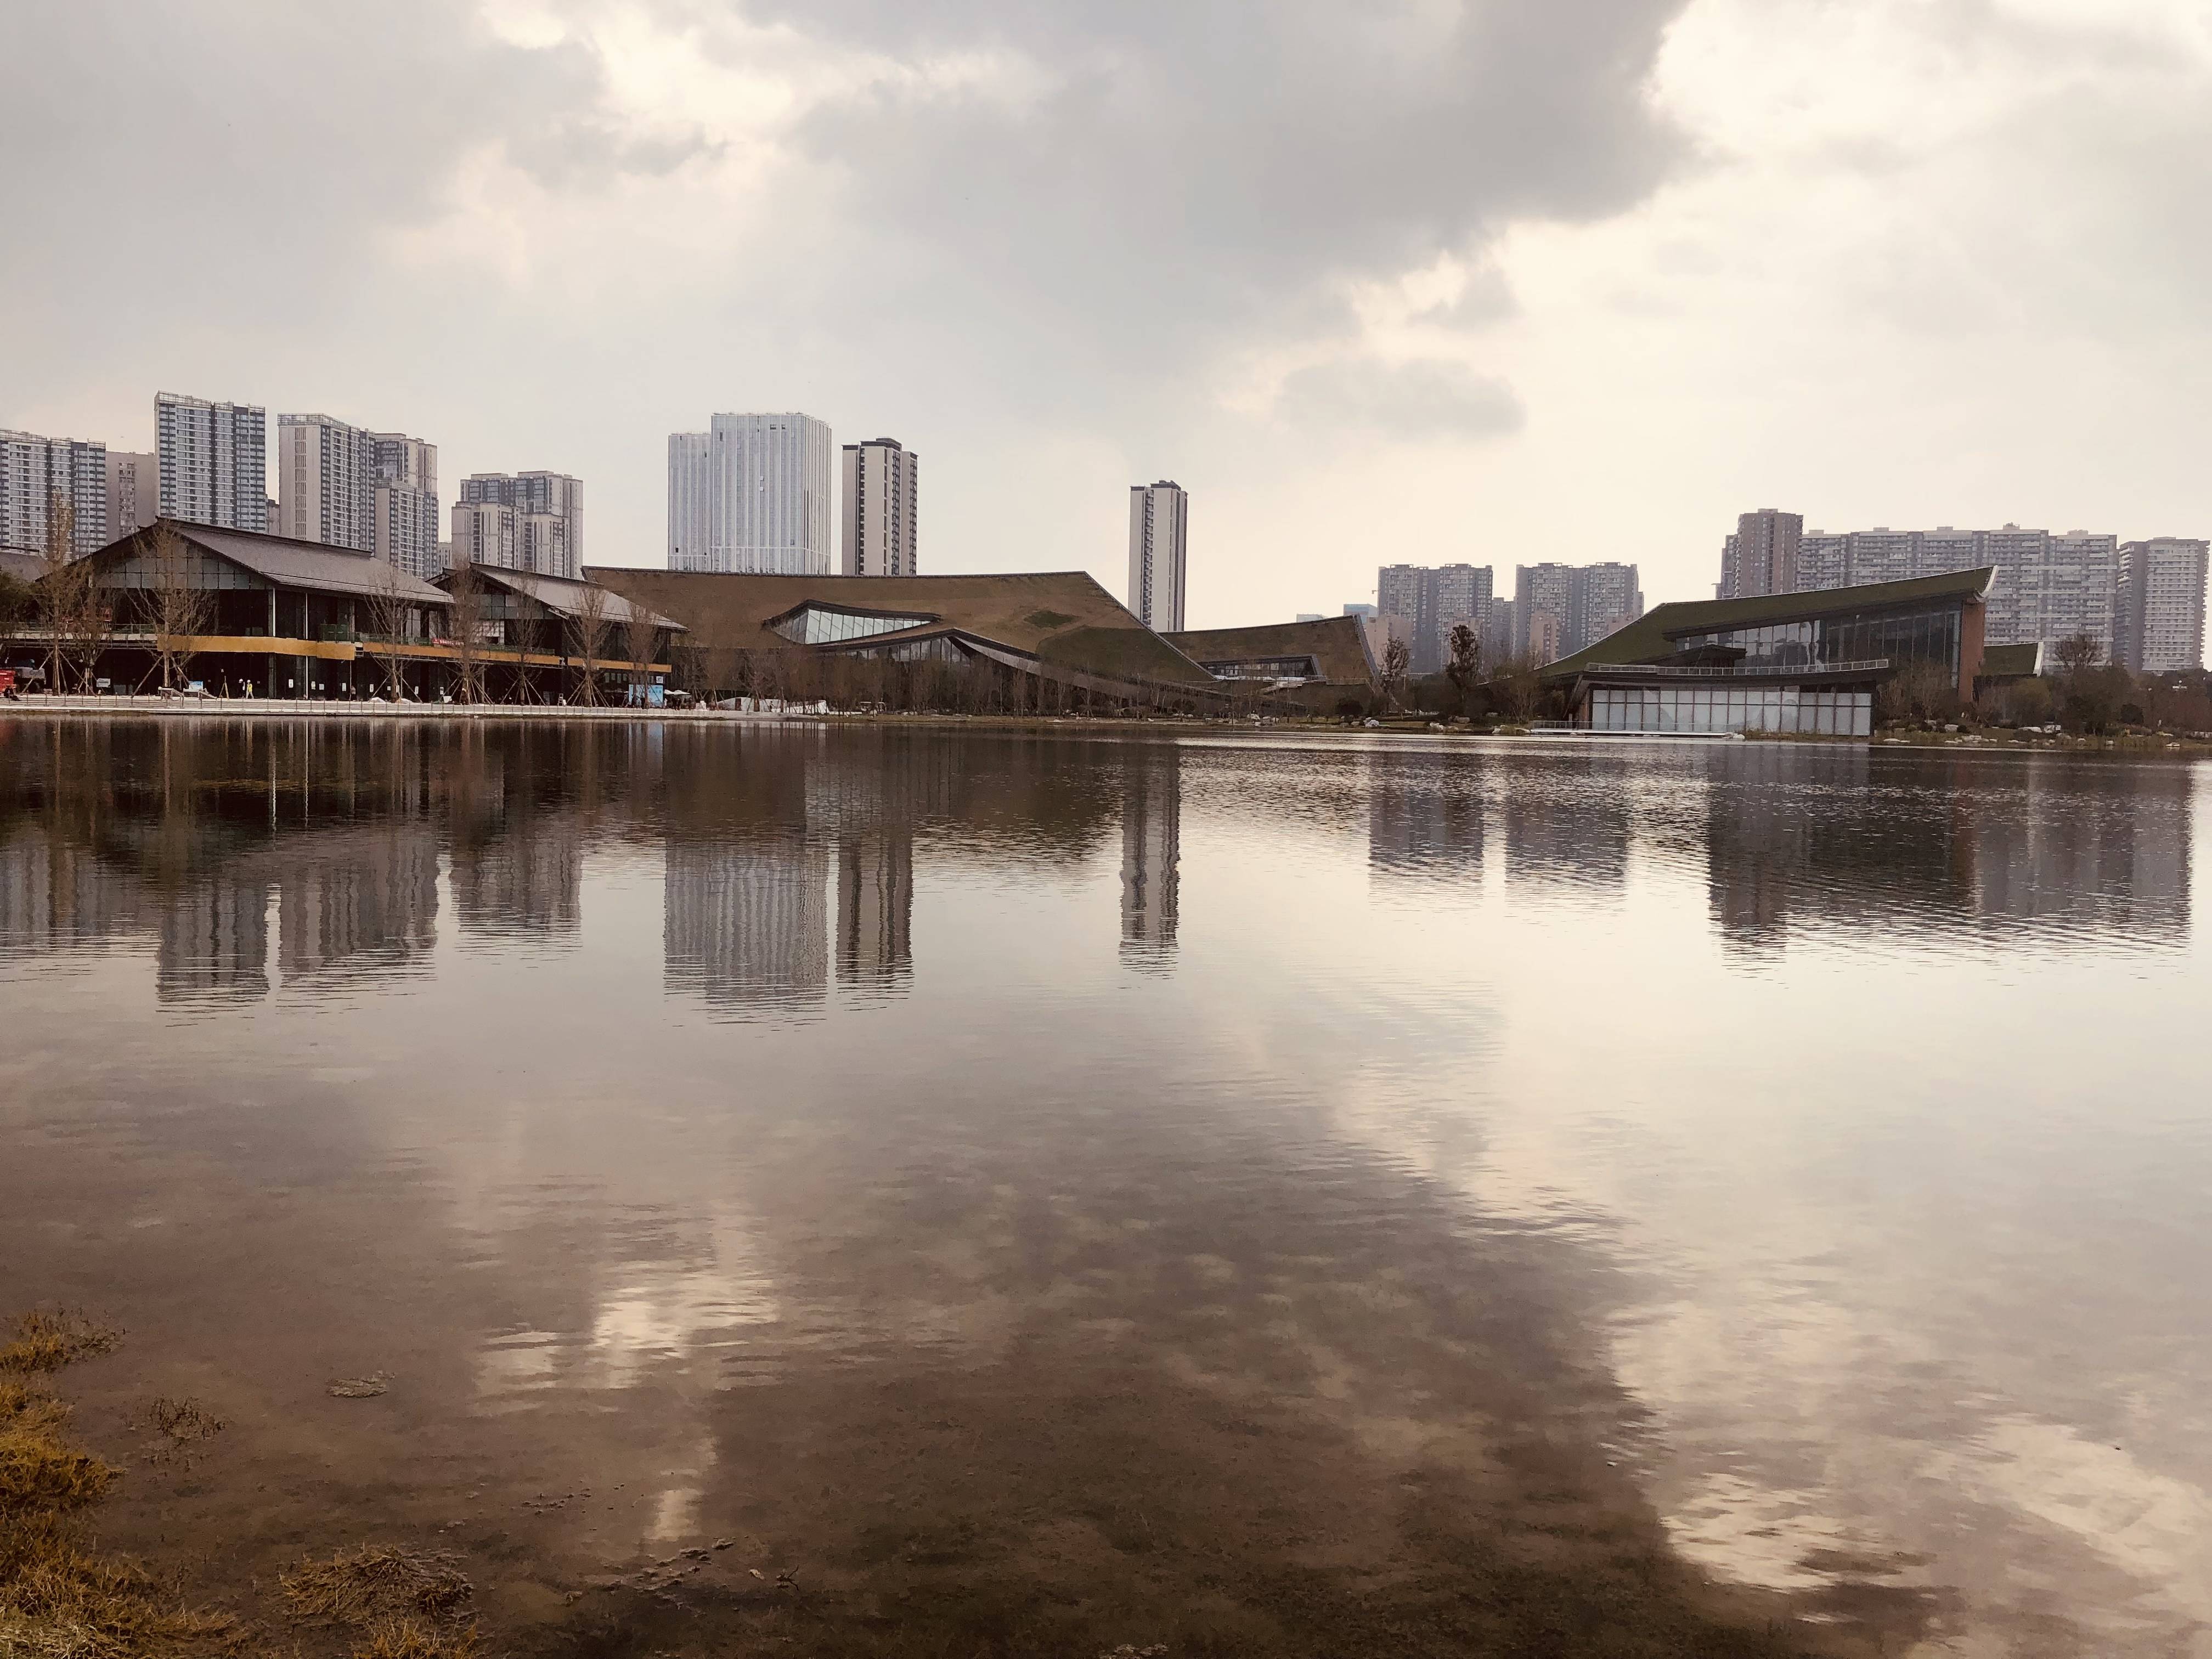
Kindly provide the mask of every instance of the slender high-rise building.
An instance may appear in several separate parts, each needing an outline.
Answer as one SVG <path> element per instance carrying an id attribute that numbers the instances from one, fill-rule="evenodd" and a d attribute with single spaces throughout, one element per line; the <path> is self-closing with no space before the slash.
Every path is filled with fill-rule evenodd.
<path id="1" fill-rule="evenodd" d="M 1187 566 L 1188 494 L 1176 483 L 1164 480 L 1131 488 L 1127 608 L 1145 624 L 1158 632 L 1175 632 L 1185 629 L 1185 596 Z"/>
<path id="2" fill-rule="evenodd" d="M 437 447 L 433 444 L 396 433 L 371 434 L 374 474 L 374 549 L 376 556 L 420 579 L 428 580 L 444 568 L 439 549 L 443 526 L 437 490 Z"/>
<path id="3" fill-rule="evenodd" d="M 842 447 L 842 574 L 894 577 L 916 574 L 916 504 L 919 458 L 890 438 Z"/>
<path id="4" fill-rule="evenodd" d="M 1575 611 L 1576 568 L 1563 563 L 1549 562 L 1516 568 L 1514 631 L 1510 648 L 1513 656 L 1540 663 L 1553 661 L 1561 653 L 1556 647 L 1571 637 L 1570 624 Z"/>
<path id="5" fill-rule="evenodd" d="M 445 555 L 449 567 L 458 568 L 465 565 L 482 565 L 511 568 L 517 568 L 519 528 L 516 510 L 499 500 L 473 501 L 457 500 L 451 513 L 451 538 Z"/>
<path id="6" fill-rule="evenodd" d="M 152 524 L 160 514 L 160 471 L 156 455 L 109 449 L 106 457 L 106 523 L 109 539 L 121 538 L 135 530 Z"/>
<path id="7" fill-rule="evenodd" d="M 709 559 L 713 495 L 711 435 L 706 432 L 671 434 L 668 441 L 667 567 L 677 571 L 708 571 L 714 568 Z"/>
<path id="8" fill-rule="evenodd" d="M 266 411 L 259 407 L 213 402 L 163 392 L 157 394 L 155 409 L 161 516 L 216 526 L 264 532 L 270 527 L 270 506 L 266 495 Z"/>
<path id="9" fill-rule="evenodd" d="M 544 574 L 574 578 L 580 573 L 584 556 L 581 535 L 582 489 L 580 479 L 544 471 L 513 474 L 472 474 L 461 481 L 454 523 L 455 558 L 463 556 L 460 506 L 496 503 L 512 509 L 514 521 L 507 532 L 517 559 L 526 556 L 550 562 L 511 565 Z M 542 531 L 533 538 L 525 522 L 532 516 L 547 514 L 562 519 L 564 527 L 557 537 Z M 482 534 L 471 530 L 471 546 L 487 544 Z M 473 562 L 510 562 L 475 556 Z"/>
<path id="10" fill-rule="evenodd" d="M 370 433 L 321 414 L 282 414 L 278 415 L 277 533 L 297 539 L 369 552 L 375 546 L 375 484 L 374 447 Z"/>
<path id="11" fill-rule="evenodd" d="M 1565 652 L 1570 654 L 1595 643 L 1644 615 L 1644 606 L 1638 566 L 1610 561 L 1573 568 L 1565 632 Z"/>
<path id="12" fill-rule="evenodd" d="M 1740 515 L 1737 532 L 1724 541 L 1722 575 L 1716 597 L 1727 599 L 1798 591 L 1798 565 L 1803 528 L 1802 515 L 1768 508 Z"/>
<path id="13" fill-rule="evenodd" d="M 22 432 L 0 431 L 0 546 L 22 551 L 44 551 L 49 533 L 50 514 L 58 507 L 70 513 L 70 555 L 82 557 L 109 541 L 106 450 L 101 442 L 48 438 Z"/>
<path id="14" fill-rule="evenodd" d="M 2212 544 L 2201 538 L 2160 538 L 2124 544 L 2120 550 L 2118 639 L 2114 659 L 2132 670 L 2154 673 L 2193 671 L 2202 667 L 2209 556 Z"/>
<path id="15" fill-rule="evenodd" d="M 669 444 L 668 549 L 671 568 L 697 571 L 829 574 L 831 569 L 832 435 L 829 424 L 803 413 L 716 414 L 706 433 L 672 434 Z"/>

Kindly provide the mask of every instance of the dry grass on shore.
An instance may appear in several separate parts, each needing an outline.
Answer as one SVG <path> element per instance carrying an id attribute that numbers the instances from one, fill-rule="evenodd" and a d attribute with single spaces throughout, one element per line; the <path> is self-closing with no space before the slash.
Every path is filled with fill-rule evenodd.
<path id="1" fill-rule="evenodd" d="M 344 1625 L 359 1632 L 353 1659 L 472 1659 L 479 1645 L 476 1626 L 459 1622 L 463 1607 L 472 1594 L 472 1585 L 448 1555 L 372 1544 L 350 1553 L 306 1562 L 282 1579 L 283 1591 L 295 1616 Z"/>
<path id="2" fill-rule="evenodd" d="M 94 1553 L 83 1515 L 102 1498 L 117 1471 L 65 1437 L 69 1406 L 29 1377 L 112 1347 L 121 1334 L 80 1315 L 34 1312 L 20 1320 L 15 1337 L 0 1348 L 0 1659 L 134 1659 L 137 1656 L 236 1644 L 238 1626 L 228 1615 L 194 1611 L 177 1604 L 140 1566 Z"/>

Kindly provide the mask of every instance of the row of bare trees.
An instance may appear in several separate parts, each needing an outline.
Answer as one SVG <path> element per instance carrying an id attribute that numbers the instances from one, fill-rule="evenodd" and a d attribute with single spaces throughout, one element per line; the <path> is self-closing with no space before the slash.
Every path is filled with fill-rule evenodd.
<path id="1" fill-rule="evenodd" d="M 45 636 L 46 682 L 56 692 L 90 690 L 100 649 L 119 624 L 151 636 L 153 668 L 164 689 L 174 689 L 185 676 L 187 660 L 213 623 L 213 594 L 200 586 L 196 563 L 184 538 L 165 524 L 146 531 L 135 556 L 144 562 L 144 579 L 134 586 L 129 617 L 117 617 L 112 588 L 101 581 L 96 561 L 73 556 L 75 506 L 58 495 L 49 500 L 46 536 L 33 599 L 33 613 Z"/>

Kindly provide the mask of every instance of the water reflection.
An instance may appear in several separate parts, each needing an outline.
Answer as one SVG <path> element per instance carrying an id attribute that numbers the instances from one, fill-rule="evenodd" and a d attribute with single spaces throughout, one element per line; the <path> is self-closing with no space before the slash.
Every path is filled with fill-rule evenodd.
<path id="1" fill-rule="evenodd" d="M 1181 756 L 1172 745 L 1132 746 L 1126 763 L 1121 829 L 1121 961 L 1139 971 L 1164 972 L 1173 967 L 1180 917 L 1182 797 Z"/>
<path id="2" fill-rule="evenodd" d="M 887 729 L 0 721 L 0 994 L 23 1014 L 0 1049 L 1 1121 L 90 1194 L 121 1168 L 142 1188 L 49 1216 L 0 1168 L 0 1248 L 66 1273 L 78 1248 L 118 1284 L 148 1271 L 136 1227 L 205 1213 L 308 1301 L 359 1265 L 423 1291 L 422 1376 L 465 1353 L 458 1393 L 542 1461 L 592 1447 L 640 1498 L 622 1523 L 657 1541 L 741 1524 L 739 1494 L 830 1485 L 793 1447 L 865 1443 L 945 1492 L 975 1479 L 975 1527 L 1066 1491 L 1147 1484 L 1082 1522 L 1086 1538 L 1225 1524 L 1189 1494 L 1238 1488 L 1210 1434 L 1305 1457 L 1249 1476 L 1318 1537 L 1385 1471 L 1366 1520 L 1517 1471 L 1479 1533 L 1525 1498 L 1632 1480 L 1695 1559 L 1867 1620 L 1883 1591 L 1966 1610 L 1936 1636 L 1956 1651 L 2185 1653 L 2212 1619 L 2212 1449 L 2195 1382 L 2212 1358 L 2211 1139 L 2186 1018 L 2210 983 L 2191 911 L 2197 776 L 2190 769 L 1764 744 L 1592 751 L 1464 744 L 1193 744 Z M 301 1322 L 341 1331 L 374 1300 L 356 1295 Z M 1544 1538 L 1583 1536 L 1578 1509 L 1543 1518 Z M 965 1437 L 948 1480 L 932 1435 Z M 1105 1421 L 1120 1462 L 1082 1452 Z"/>

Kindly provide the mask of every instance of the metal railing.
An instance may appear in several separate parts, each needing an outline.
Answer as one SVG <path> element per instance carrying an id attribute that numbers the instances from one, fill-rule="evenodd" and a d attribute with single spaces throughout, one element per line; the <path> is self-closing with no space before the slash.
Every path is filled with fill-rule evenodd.
<path id="1" fill-rule="evenodd" d="M 1632 675 L 1694 679 L 1723 679 L 1784 675 L 1856 674 L 1883 671 L 1891 666 L 1892 659 L 1884 658 L 1838 662 L 1816 662 L 1796 665 L 1735 665 L 1717 666 L 1591 663 L 1580 671 L 1584 677 L 1602 674 Z"/>

